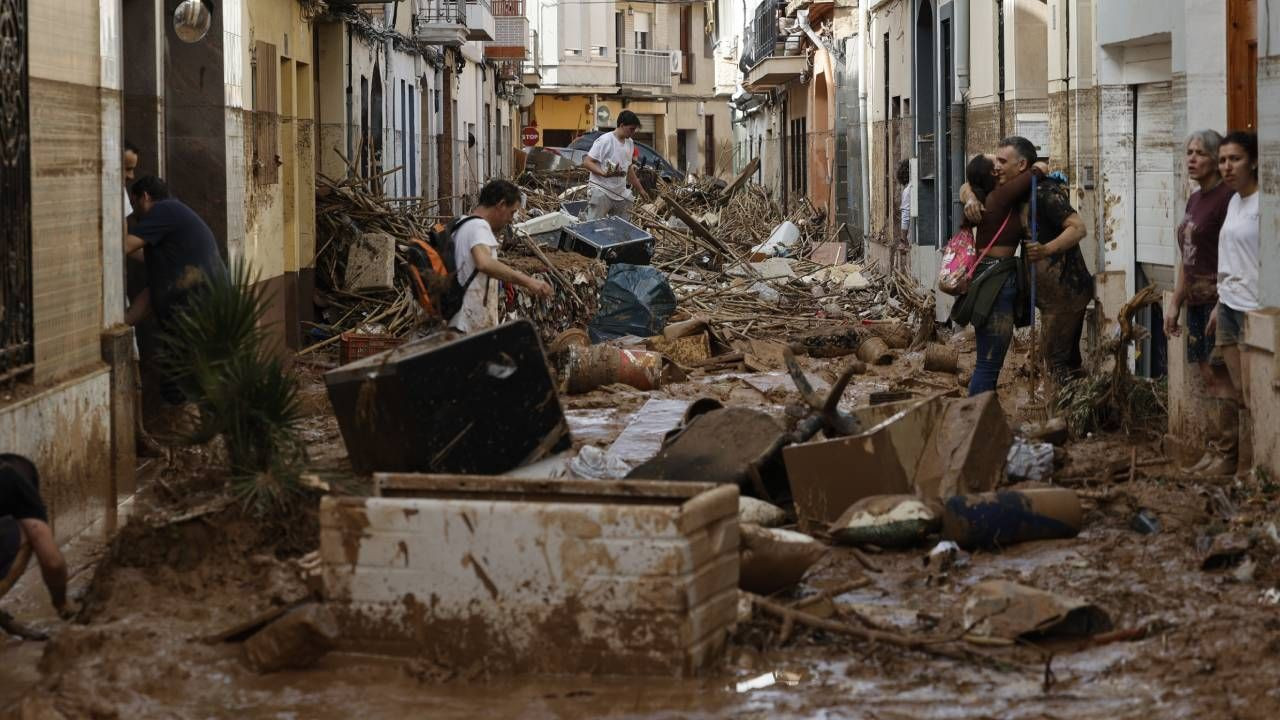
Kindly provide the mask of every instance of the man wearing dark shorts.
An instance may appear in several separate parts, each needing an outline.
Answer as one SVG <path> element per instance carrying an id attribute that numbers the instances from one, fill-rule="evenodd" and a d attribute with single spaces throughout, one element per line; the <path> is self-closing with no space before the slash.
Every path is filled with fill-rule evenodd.
<path id="1" fill-rule="evenodd" d="M 196 213 L 180 201 L 171 197 L 164 181 L 156 176 L 146 176 L 136 181 L 130 189 L 136 222 L 125 239 L 124 251 L 128 255 L 141 250 L 144 254 L 150 308 L 154 310 L 162 333 L 176 314 L 182 310 L 196 291 L 212 279 L 225 275 L 226 269 L 217 247 L 212 231 Z M 176 404 L 183 400 L 173 383 L 166 382 L 162 390 L 165 400 Z M 133 312 L 135 307 L 147 308 L 147 302 L 131 306 L 125 320 L 132 326 L 143 318 Z"/>
<path id="2" fill-rule="evenodd" d="M 48 521 L 47 511 L 39 493 L 39 474 L 33 463 L 24 456 L 0 453 L 0 598 L 4 595 L 24 572 L 31 555 L 35 555 L 53 605 L 64 619 L 74 613 L 66 598 L 67 571 L 65 560 L 58 548 Z"/>

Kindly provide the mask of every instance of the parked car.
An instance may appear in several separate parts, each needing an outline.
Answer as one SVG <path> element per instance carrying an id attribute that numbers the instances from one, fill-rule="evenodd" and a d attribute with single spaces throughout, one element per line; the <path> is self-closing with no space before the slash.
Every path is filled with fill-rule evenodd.
<path id="1" fill-rule="evenodd" d="M 577 166 L 580 161 L 570 159 L 569 154 L 573 152 L 566 148 L 534 146 L 521 149 L 527 155 L 525 169 L 534 172 L 549 172 L 570 169 Z"/>
<path id="2" fill-rule="evenodd" d="M 635 142 L 635 146 L 638 152 L 637 164 L 641 168 L 648 168 L 653 170 L 659 178 L 668 182 L 676 183 L 683 182 L 685 178 L 685 174 L 673 166 L 653 148 L 645 143 Z M 562 156 L 567 158 L 580 165 L 597 138 L 610 130 L 588 132 L 574 139 L 567 148 L 562 149 Z"/>

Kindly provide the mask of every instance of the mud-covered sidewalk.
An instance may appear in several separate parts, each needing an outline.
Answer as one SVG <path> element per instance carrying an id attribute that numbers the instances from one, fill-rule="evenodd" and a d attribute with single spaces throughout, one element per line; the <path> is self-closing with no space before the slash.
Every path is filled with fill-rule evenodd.
<path id="1" fill-rule="evenodd" d="M 1078 490 L 1085 507 L 1084 528 L 1076 538 L 1032 542 L 925 563 L 932 541 L 910 549 L 875 552 L 832 545 L 799 585 L 768 600 L 834 623 L 949 640 L 968 649 L 956 659 L 789 622 L 744 602 L 726 655 L 715 670 L 694 679 L 513 676 L 491 671 L 482 658 L 396 659 L 332 652 L 309 670 L 258 675 L 245 666 L 240 643 L 221 640 L 238 623 L 309 596 L 314 582 L 315 512 L 265 523 L 244 520 L 236 506 L 220 501 L 222 480 L 207 449 L 184 450 L 171 460 L 130 508 L 130 522 L 112 543 L 73 550 L 74 587 L 85 607 L 76 623 L 54 621 L 34 572 L 5 602 L 5 609 L 53 635 L 44 644 L 5 638 L 0 646 L 0 708 L 20 718 L 279 717 L 316 718 L 379 717 L 750 717 L 1267 718 L 1280 716 L 1280 577 L 1277 486 L 1268 479 L 1193 478 L 1181 475 L 1153 439 L 1107 436 L 1070 443 L 1054 472 L 1055 483 Z M 649 393 L 615 385 L 563 400 L 576 446 L 608 447 L 649 400 L 709 397 L 781 416 L 799 399 L 786 373 L 780 371 L 701 373 Z M 982 642 L 966 637 L 965 600 L 977 583 L 995 578 L 1086 600 L 1108 614 L 1113 630 L 1088 638 Z M 305 433 L 317 486 L 336 493 L 367 493 L 367 482 L 349 475 L 341 436 L 320 381 L 318 366 L 299 366 L 304 377 Z M 922 371 L 920 354 L 902 353 L 896 362 L 857 377 L 842 397 L 843 407 L 865 405 L 872 392 L 931 392 L 957 386 L 955 375 Z M 1013 422 L 1023 410 L 1025 369 L 1011 362 L 1001 399 Z M 838 361 L 802 358 L 806 373 L 819 382 L 834 382 Z M 1214 539 L 1233 538 L 1235 550 L 1204 567 Z M 962 347 L 962 364 L 972 363 L 972 346 Z"/>

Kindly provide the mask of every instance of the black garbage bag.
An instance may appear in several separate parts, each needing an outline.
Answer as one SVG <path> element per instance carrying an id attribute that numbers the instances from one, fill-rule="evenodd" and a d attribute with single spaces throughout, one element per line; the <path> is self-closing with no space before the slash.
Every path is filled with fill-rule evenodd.
<path id="1" fill-rule="evenodd" d="M 629 335 L 647 337 L 660 334 L 676 308 L 676 299 L 665 274 L 655 267 L 619 263 L 610 266 L 601 294 L 598 313 L 588 327 L 590 339 L 594 343 Z"/>

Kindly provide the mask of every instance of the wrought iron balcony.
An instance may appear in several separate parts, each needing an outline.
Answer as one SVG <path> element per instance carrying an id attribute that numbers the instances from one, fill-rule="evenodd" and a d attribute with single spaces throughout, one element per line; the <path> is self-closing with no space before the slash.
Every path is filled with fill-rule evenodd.
<path id="1" fill-rule="evenodd" d="M 617 48 L 619 84 L 625 86 L 638 86 L 671 89 L 673 61 L 671 55 L 672 51 L 664 50 L 649 50 Z"/>
<path id="2" fill-rule="evenodd" d="M 465 19 L 468 32 L 467 39 L 475 41 L 490 41 L 496 38 L 495 20 L 490 0 L 466 0 Z"/>
<path id="3" fill-rule="evenodd" d="M 744 74 L 744 87 L 753 92 L 763 89 L 781 86 L 801 76 L 806 64 L 801 37 L 795 34 L 785 35 L 780 32 L 780 25 L 783 21 L 777 0 L 764 0 L 757 9 L 746 34 L 739 67 Z"/>
<path id="4" fill-rule="evenodd" d="M 448 46 L 460 46 L 469 39 L 463 0 L 419 0 L 419 10 L 416 17 L 415 35 L 418 40 L 427 43 Z"/>

